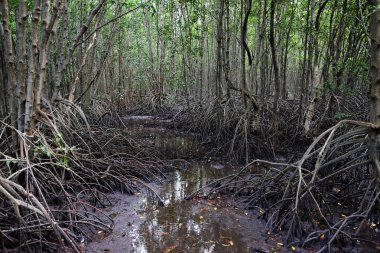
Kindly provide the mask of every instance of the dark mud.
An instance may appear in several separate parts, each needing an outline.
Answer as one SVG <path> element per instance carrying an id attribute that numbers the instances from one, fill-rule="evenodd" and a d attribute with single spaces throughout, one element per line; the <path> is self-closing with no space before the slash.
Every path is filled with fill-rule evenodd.
<path id="1" fill-rule="evenodd" d="M 115 205 L 105 211 L 114 218 L 115 226 L 113 233 L 109 235 L 100 234 L 88 246 L 88 252 L 139 252 L 143 253 L 158 252 L 237 252 L 269 252 L 281 248 L 281 244 L 277 244 L 278 239 L 267 236 L 264 221 L 256 219 L 252 212 L 241 210 L 235 207 L 233 201 L 223 196 L 212 196 L 212 198 L 198 198 L 187 201 L 182 198 L 203 186 L 213 178 L 218 178 L 232 172 L 234 168 L 225 165 L 222 169 L 216 169 L 215 165 L 222 166 L 208 161 L 204 162 L 194 162 L 185 170 L 178 170 L 167 176 L 169 177 L 162 186 L 153 183 L 148 185 L 159 192 L 165 207 L 159 207 L 153 196 L 147 193 L 139 193 L 133 196 L 114 194 L 110 197 L 115 201 Z"/>
<path id="2" fill-rule="evenodd" d="M 160 195 L 165 206 L 158 205 L 157 199 L 150 191 L 145 190 L 132 196 L 120 194 L 113 194 L 109 196 L 114 205 L 104 211 L 114 219 L 115 225 L 112 233 L 107 235 L 100 231 L 91 243 L 87 244 L 87 252 L 106 252 L 123 253 L 133 252 L 142 253 L 169 252 L 220 253 L 277 252 L 286 252 L 279 238 L 268 235 L 264 221 L 257 219 L 253 212 L 242 210 L 236 207 L 232 199 L 218 195 L 188 200 L 184 200 L 184 197 L 206 185 L 210 181 L 234 172 L 238 169 L 231 166 L 221 161 L 212 161 L 210 157 L 202 160 L 192 160 L 185 162 L 175 170 L 166 174 L 166 179 L 162 182 L 151 183 L 147 185 Z M 155 119 L 146 115 L 141 117 L 130 117 L 127 123 L 129 132 L 140 139 L 146 146 L 154 146 L 172 158 L 182 158 L 191 157 L 195 154 L 202 156 L 202 151 L 195 141 L 175 131 L 166 129 L 161 125 L 153 129 L 151 124 Z"/>

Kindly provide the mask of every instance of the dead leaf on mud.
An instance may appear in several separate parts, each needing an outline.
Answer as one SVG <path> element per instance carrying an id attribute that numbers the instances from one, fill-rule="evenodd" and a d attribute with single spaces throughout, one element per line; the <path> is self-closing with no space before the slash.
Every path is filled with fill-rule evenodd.
<path id="1" fill-rule="evenodd" d="M 173 246 L 169 246 L 164 249 L 164 253 L 174 252 L 172 251 L 177 248 L 177 245 L 171 245 Z"/>
<path id="2" fill-rule="evenodd" d="M 81 253 L 85 253 L 86 251 L 86 247 L 85 243 L 80 243 L 79 246 L 79 250 Z"/>
<path id="3" fill-rule="evenodd" d="M 225 244 L 222 243 L 222 246 L 227 247 L 233 246 L 234 244 L 235 243 L 231 240 L 230 240 Z"/>

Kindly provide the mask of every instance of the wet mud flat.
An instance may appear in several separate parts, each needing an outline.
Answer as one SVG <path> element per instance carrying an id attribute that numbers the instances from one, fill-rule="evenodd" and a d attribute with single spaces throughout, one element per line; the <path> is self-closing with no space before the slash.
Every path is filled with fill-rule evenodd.
<path id="1" fill-rule="evenodd" d="M 107 236 L 100 231 L 97 236 L 87 247 L 87 252 L 139 252 L 143 253 L 158 252 L 237 252 L 280 252 L 284 250 L 278 242 L 278 238 L 267 236 L 264 221 L 256 218 L 252 212 L 238 209 L 232 200 L 223 196 L 213 196 L 211 200 L 207 197 L 184 200 L 185 196 L 205 185 L 211 178 L 217 178 L 234 169 L 227 166 L 222 170 L 215 169 L 212 162 L 203 162 L 195 161 L 185 170 L 177 170 L 171 173 L 162 185 L 152 183 L 148 185 L 159 192 L 165 206 L 159 206 L 154 196 L 148 192 L 137 193 L 133 196 L 121 194 L 114 194 L 109 197 L 115 202 L 113 206 L 105 210 L 114 219 L 115 225 L 113 232 Z"/>
<path id="2" fill-rule="evenodd" d="M 108 195 L 113 205 L 103 211 L 114 219 L 114 229 L 109 235 L 99 230 L 95 237 L 86 247 L 86 252 L 102 253 L 109 252 L 119 253 L 124 252 L 150 253 L 161 252 L 227 253 L 270 252 L 289 252 L 283 246 L 279 237 L 268 235 L 264 220 L 257 219 L 257 214 L 236 207 L 232 199 L 222 195 L 196 197 L 190 200 L 184 200 L 185 197 L 205 186 L 212 180 L 223 177 L 235 172 L 239 169 L 222 162 L 203 157 L 201 160 L 190 160 L 184 161 L 173 171 L 165 173 L 165 177 L 159 182 L 148 183 L 141 191 L 131 195 L 117 193 Z M 148 146 L 154 146 L 166 153 L 171 158 L 175 157 L 183 159 L 194 153 L 202 155 L 202 151 L 193 140 L 180 133 L 167 129 L 160 124 L 155 127 L 151 127 L 155 119 L 146 116 L 128 118 L 127 123 L 127 129 L 131 135 L 136 136 Z M 163 205 L 159 203 L 158 198 L 148 188 L 153 189 L 161 198 Z"/>

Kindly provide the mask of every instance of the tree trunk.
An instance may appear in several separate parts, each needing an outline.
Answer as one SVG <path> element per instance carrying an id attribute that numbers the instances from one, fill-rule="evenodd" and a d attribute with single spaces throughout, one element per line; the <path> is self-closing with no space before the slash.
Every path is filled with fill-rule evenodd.
<path id="1" fill-rule="evenodd" d="M 280 84 L 279 69 L 277 60 L 276 49 L 275 41 L 274 28 L 274 19 L 276 7 L 276 0 L 271 0 L 270 21 L 270 29 L 269 40 L 271 49 L 272 61 L 273 65 L 275 89 L 273 105 L 273 119 L 272 123 L 273 123 L 274 130 L 276 133 L 277 129 L 278 119 L 277 120 L 278 114 L 278 102 L 280 94 Z"/>
<path id="2" fill-rule="evenodd" d="M 224 6 L 224 0 L 220 0 L 219 5 L 219 14 L 217 22 L 217 32 L 216 36 L 217 40 L 217 47 L 216 49 L 217 63 L 215 88 L 215 92 L 218 103 L 218 105 L 220 101 L 222 96 L 221 92 L 223 64 L 222 46 L 223 42 L 223 26 Z"/>
<path id="3" fill-rule="evenodd" d="M 145 17 L 146 31 L 147 34 L 146 34 L 148 42 L 149 50 L 149 57 L 151 66 L 149 67 L 150 71 L 151 81 L 153 84 L 152 88 L 154 89 L 152 90 L 156 90 L 156 83 L 157 81 L 155 77 L 154 70 L 155 69 L 154 62 L 153 46 L 151 32 L 151 24 L 150 13 L 148 12 L 149 13 L 145 13 Z"/>
<path id="4" fill-rule="evenodd" d="M 379 8 L 380 4 L 380 0 L 375 0 L 373 4 L 374 6 L 374 10 L 371 15 L 370 22 L 370 36 L 371 40 L 370 59 L 370 75 L 372 83 L 371 84 L 369 96 L 370 100 L 370 119 L 372 123 L 378 126 L 380 125 L 380 10 Z M 380 167 L 378 151 L 378 136 L 375 131 L 371 131 L 370 135 L 369 148 L 369 155 L 372 161 L 373 165 L 379 176 L 380 176 Z"/>
<path id="5" fill-rule="evenodd" d="M 326 1 L 322 3 L 318 11 L 315 21 L 315 33 L 310 35 L 310 41 L 315 42 L 313 43 L 314 51 L 314 60 L 312 70 L 312 95 L 313 97 L 307 111 L 304 126 L 304 135 L 309 134 L 313 117 L 314 117 L 315 110 L 317 103 L 320 99 L 321 94 L 320 89 L 321 83 L 320 76 L 321 78 L 319 67 L 319 44 L 318 37 L 320 29 L 320 18 L 323 11 L 325 7 L 329 0 Z"/>
<path id="6" fill-rule="evenodd" d="M 247 97 L 249 97 L 251 92 L 249 88 L 251 88 L 247 85 L 246 70 L 246 54 L 248 55 L 248 59 L 250 67 L 252 64 L 252 58 L 250 50 L 249 50 L 246 37 L 247 37 L 248 24 L 248 20 L 251 12 L 252 4 L 252 0 L 242 0 L 241 3 L 241 88 L 243 92 L 241 93 L 244 103 L 246 110 L 248 107 L 248 102 Z"/>
<path id="7" fill-rule="evenodd" d="M 310 20 L 310 6 L 311 0 L 308 0 L 307 6 L 307 10 L 305 34 L 303 46 L 303 59 L 301 79 L 300 82 L 301 82 L 300 89 L 300 94 L 299 115 L 299 121 L 301 125 L 303 121 L 303 115 L 304 113 L 303 108 L 305 101 L 307 90 L 306 78 L 307 74 L 306 75 L 307 69 L 306 71 L 307 61 L 307 56 L 309 40 L 309 36 L 310 28 L 309 30 Z"/>
<path id="8" fill-rule="evenodd" d="M 16 122 L 17 122 L 16 102 L 15 97 L 16 99 L 16 88 L 17 84 L 16 75 L 16 69 L 15 56 L 13 48 L 12 34 L 11 29 L 10 22 L 9 9 L 8 7 L 9 5 L 7 0 L 3 0 L 1 3 L 1 11 L 3 20 L 2 21 L 2 28 L 4 35 L 3 45 L 4 47 L 4 53 L 6 65 L 5 65 L 7 77 L 7 82 L 6 89 L 7 87 L 8 110 L 11 117 L 11 121 L 15 128 L 17 128 Z"/>

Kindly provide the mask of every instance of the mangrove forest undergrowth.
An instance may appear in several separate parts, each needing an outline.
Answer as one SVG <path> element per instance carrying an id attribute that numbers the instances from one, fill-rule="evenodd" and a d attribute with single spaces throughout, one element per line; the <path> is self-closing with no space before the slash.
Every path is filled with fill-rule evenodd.
<path id="1" fill-rule="evenodd" d="M 0 0 L 0 252 L 83 252 L 83 238 L 90 239 L 96 231 L 112 231 L 113 220 L 102 212 L 102 208 L 110 204 L 106 194 L 117 191 L 129 194 L 150 186 L 146 183 L 163 176 L 163 172 L 172 168 L 171 162 L 159 150 L 142 145 L 125 127 L 123 117 L 126 113 L 152 115 L 170 120 L 170 126 L 196 135 L 212 156 L 219 156 L 244 166 L 240 172 L 218 180 L 187 198 L 210 191 L 234 195 L 246 209 L 254 209 L 266 220 L 270 231 L 285 231 L 284 242 L 287 246 L 312 247 L 323 253 L 351 247 L 369 247 L 379 250 L 380 190 L 379 136 L 380 120 L 380 0 L 153 0 Z"/>

